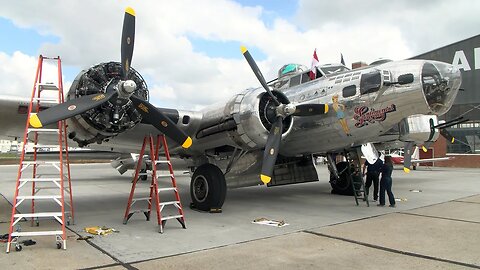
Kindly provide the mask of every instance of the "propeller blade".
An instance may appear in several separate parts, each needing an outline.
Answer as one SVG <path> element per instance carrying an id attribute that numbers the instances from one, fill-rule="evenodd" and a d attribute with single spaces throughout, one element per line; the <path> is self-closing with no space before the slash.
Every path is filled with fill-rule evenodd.
<path id="1" fill-rule="evenodd" d="M 428 151 L 428 147 L 429 149 L 432 143 L 433 145 L 433 142 L 429 142 L 431 141 L 424 143 L 424 145 L 422 147 L 423 152 L 427 152 Z"/>
<path id="2" fill-rule="evenodd" d="M 454 143 L 455 139 L 445 128 L 441 128 L 443 129 L 440 129 L 440 134 L 448 140 L 446 141 L 451 141 L 449 142 Z"/>
<path id="3" fill-rule="evenodd" d="M 70 100 L 50 108 L 42 111 L 36 114 L 32 114 L 29 121 L 30 125 L 36 128 L 40 128 L 46 125 L 75 116 L 96 107 L 101 105 L 109 100 L 113 97 L 117 95 L 117 91 L 109 91 L 111 92 L 82 96 L 82 97 Z"/>
<path id="4" fill-rule="evenodd" d="M 413 150 L 414 142 L 406 142 L 404 146 L 404 172 L 408 173 L 410 172 L 411 160 L 413 152 L 412 152 Z"/>
<path id="5" fill-rule="evenodd" d="M 266 184 L 270 182 L 273 173 L 273 169 L 278 155 L 281 139 L 283 127 L 283 118 L 278 116 L 276 122 L 272 126 L 269 134 L 267 140 L 264 152 L 263 160 L 260 178 L 263 183 Z"/>
<path id="6" fill-rule="evenodd" d="M 123 26 L 121 44 L 121 57 L 122 71 L 123 73 L 121 78 L 125 79 L 128 74 L 132 60 L 133 55 L 135 32 L 135 12 L 132 8 L 128 7 L 125 11 L 124 21 Z"/>
<path id="7" fill-rule="evenodd" d="M 178 143 L 184 148 L 189 148 L 192 143 L 192 139 L 181 130 L 173 123 L 171 119 L 167 117 L 152 104 L 133 95 L 130 98 L 132 102 L 137 110 L 142 116 L 143 120 L 151 124 L 168 137 Z"/>
<path id="8" fill-rule="evenodd" d="M 295 111 L 292 115 L 295 116 L 311 116 L 315 115 L 326 114 L 328 111 L 328 104 L 300 104 L 302 105 L 297 105 Z"/>
<path id="9" fill-rule="evenodd" d="M 267 92 L 273 99 L 275 102 L 277 106 L 281 104 L 273 94 L 270 90 L 265 79 L 264 78 L 262 73 L 261 72 L 252 56 L 250 54 L 245 46 L 241 46 L 241 51 L 251 68 L 259 81 L 263 87 Z"/>

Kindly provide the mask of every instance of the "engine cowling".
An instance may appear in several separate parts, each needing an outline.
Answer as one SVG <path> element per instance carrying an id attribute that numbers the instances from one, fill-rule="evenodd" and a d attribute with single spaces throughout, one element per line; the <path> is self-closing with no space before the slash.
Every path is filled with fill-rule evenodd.
<path id="1" fill-rule="evenodd" d="M 218 137 L 222 142 L 216 141 L 215 145 L 235 145 L 245 149 L 251 149 L 262 148 L 266 143 L 269 131 L 276 118 L 274 102 L 270 95 L 261 88 L 255 89 L 248 89 L 230 99 L 226 104 L 222 104 L 215 108 L 204 113 L 204 118 L 208 118 L 203 124 L 196 136 L 198 140 L 205 138 L 207 142 Z M 289 116 L 284 119 L 284 123 L 282 133 L 285 137 L 290 131 L 292 126 L 293 118 Z M 271 91 L 280 102 L 288 102 L 288 100 L 282 92 Z M 220 133 L 226 133 L 226 136 L 212 136 Z"/>
<path id="2" fill-rule="evenodd" d="M 130 101 L 126 102 L 117 99 L 113 99 L 93 109 L 69 119 L 70 132 L 68 136 L 75 141 L 82 147 L 94 142 L 101 143 L 109 138 L 117 135 L 136 126 L 142 119 L 141 115 L 137 112 Z M 96 65 L 79 73 L 72 84 L 67 97 L 69 99 L 73 99 L 88 95 L 110 91 L 117 85 L 121 78 L 121 63 L 117 62 L 109 62 Z M 149 96 L 147 84 L 139 73 L 131 67 L 127 78 L 134 81 L 137 87 L 133 94 L 148 101 Z"/>

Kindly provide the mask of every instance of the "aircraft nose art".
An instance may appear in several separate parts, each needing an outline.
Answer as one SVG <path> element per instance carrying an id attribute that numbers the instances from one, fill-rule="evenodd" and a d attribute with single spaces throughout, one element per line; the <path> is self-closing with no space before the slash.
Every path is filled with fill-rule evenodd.
<path id="1" fill-rule="evenodd" d="M 428 61 L 423 65 L 422 72 L 422 82 L 423 92 L 427 103 L 433 113 L 437 115 L 441 115 L 445 113 L 449 110 L 453 103 L 460 87 L 462 81 L 460 71 L 455 67 L 449 64 L 435 61 Z"/>

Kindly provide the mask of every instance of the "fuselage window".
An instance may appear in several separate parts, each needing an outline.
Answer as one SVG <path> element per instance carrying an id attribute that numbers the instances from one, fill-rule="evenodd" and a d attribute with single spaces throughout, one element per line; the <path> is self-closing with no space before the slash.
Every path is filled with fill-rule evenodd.
<path id="1" fill-rule="evenodd" d="M 356 87 L 355 85 L 351 85 L 349 86 L 345 86 L 347 87 L 343 88 L 342 92 L 342 96 L 345 98 L 350 97 L 356 95 Z"/>
<path id="2" fill-rule="evenodd" d="M 297 75 L 296 75 L 290 78 L 290 87 L 292 87 L 300 84 L 301 74 Z"/>
<path id="3" fill-rule="evenodd" d="M 190 116 L 186 115 L 184 115 L 182 119 L 182 123 L 186 125 L 189 124 L 190 120 Z"/>
<path id="4" fill-rule="evenodd" d="M 303 73 L 301 78 L 301 82 L 302 84 L 307 82 L 311 80 L 309 76 L 309 72 L 305 73 Z"/>
<path id="5" fill-rule="evenodd" d="M 367 74 L 362 74 L 360 84 L 360 91 L 362 95 L 375 92 L 379 90 L 381 85 L 381 75 L 379 71 L 373 71 L 375 72 L 365 73 Z"/>

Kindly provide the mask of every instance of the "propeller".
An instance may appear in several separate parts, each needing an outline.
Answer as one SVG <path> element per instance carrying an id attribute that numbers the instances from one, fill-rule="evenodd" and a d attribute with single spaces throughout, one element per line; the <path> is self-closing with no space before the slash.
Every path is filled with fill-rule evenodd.
<path id="1" fill-rule="evenodd" d="M 170 118 L 166 117 L 163 113 L 150 103 L 134 95 L 137 86 L 134 81 L 127 78 L 130 70 L 133 54 L 135 34 L 135 12 L 132 8 L 128 7 L 125 11 L 122 33 L 121 46 L 121 61 L 122 69 L 121 80 L 117 83 L 112 83 L 108 85 L 104 91 L 106 93 L 88 95 L 65 102 L 30 116 L 30 125 L 37 128 L 63 120 L 85 112 L 89 110 L 97 107 L 110 100 L 118 107 L 131 101 L 137 110 L 141 114 L 144 121 L 154 126 L 168 137 L 178 143 L 185 148 L 191 147 L 192 139 L 176 126 Z"/>
<path id="2" fill-rule="evenodd" d="M 265 90 L 270 96 L 274 102 L 276 107 L 275 108 L 276 119 L 271 128 L 268 135 L 265 147 L 260 178 L 264 184 L 268 184 L 271 180 L 273 170 L 278 154 L 280 146 L 283 128 L 283 120 L 289 116 L 300 116 L 298 117 L 311 116 L 325 114 L 328 112 L 328 104 L 306 104 L 294 105 L 289 103 L 288 99 L 283 103 L 280 102 L 270 89 L 255 61 L 245 46 L 241 46 L 241 51 L 260 83 Z"/>

